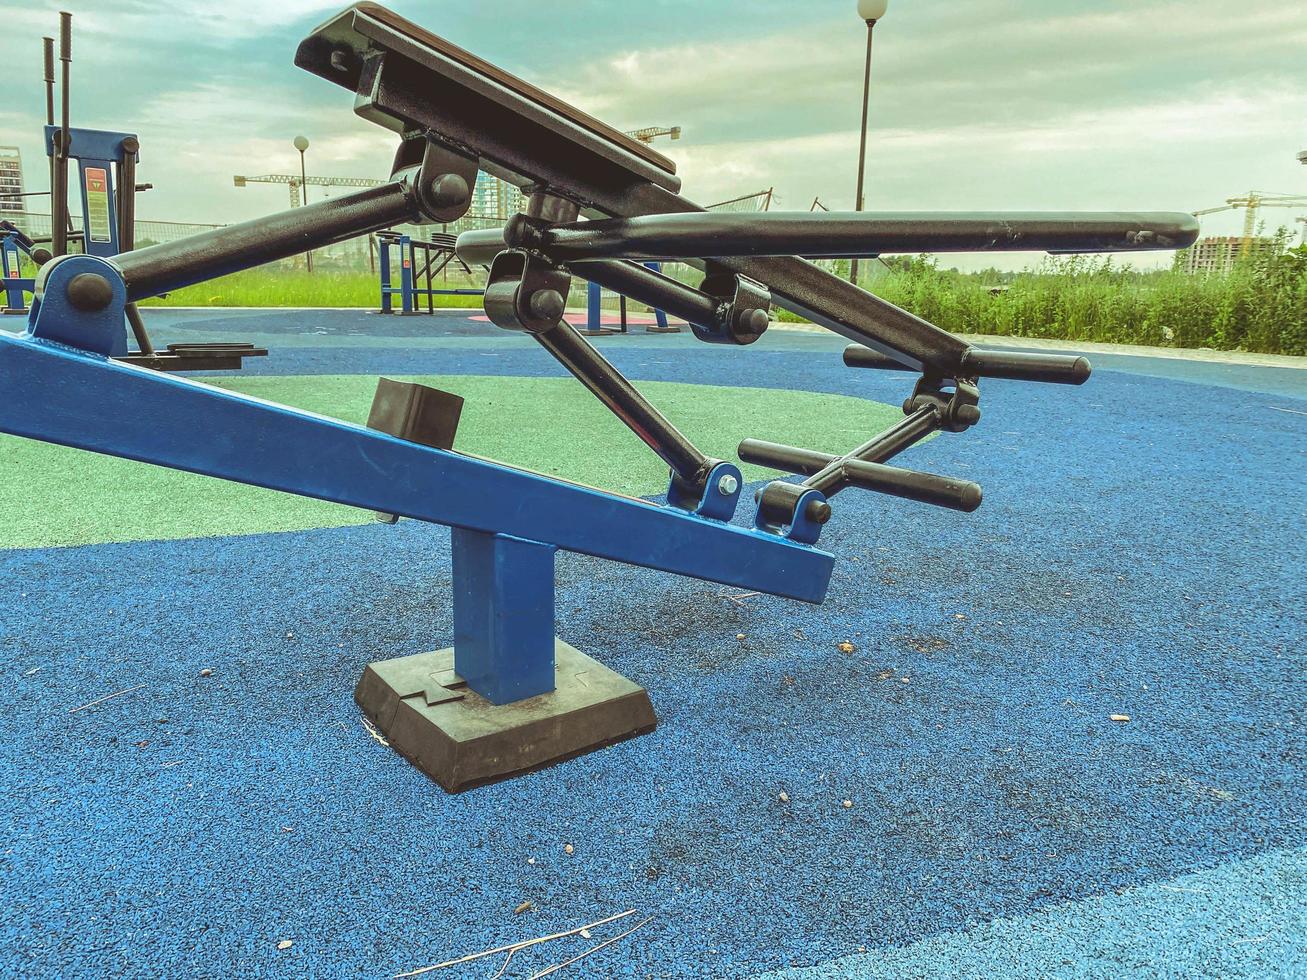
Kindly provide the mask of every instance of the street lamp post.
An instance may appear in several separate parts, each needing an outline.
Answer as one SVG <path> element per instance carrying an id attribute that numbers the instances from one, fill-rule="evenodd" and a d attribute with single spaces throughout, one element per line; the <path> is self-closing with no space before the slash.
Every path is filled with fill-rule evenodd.
<path id="1" fill-rule="evenodd" d="M 306 173 L 305 153 L 310 144 L 308 139 L 302 135 L 297 135 L 293 141 L 293 145 L 299 152 L 301 160 L 301 198 L 303 205 L 308 206 Z M 311 274 L 313 270 L 312 253 L 310 251 L 305 253 L 307 272 Z"/>
<path id="2" fill-rule="evenodd" d="M 859 156 L 855 210 L 861 212 L 864 208 L 864 184 L 870 76 L 874 25 L 886 14 L 889 0 L 858 0 L 857 7 L 858 16 L 866 23 L 867 30 Z M 852 257 L 850 267 L 850 282 L 856 285 L 858 280 L 859 261 L 857 257 Z"/>

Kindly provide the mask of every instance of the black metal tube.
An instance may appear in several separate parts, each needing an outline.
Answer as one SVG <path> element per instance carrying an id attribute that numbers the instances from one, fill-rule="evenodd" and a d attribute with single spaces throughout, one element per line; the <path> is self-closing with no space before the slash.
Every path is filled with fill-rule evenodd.
<path id="1" fill-rule="evenodd" d="M 878 463 L 884 463 L 939 429 L 941 425 L 940 413 L 932 405 L 919 409 L 883 432 L 878 434 L 842 458 Z M 804 481 L 805 486 L 819 490 L 830 498 L 844 486 L 842 475 L 833 462 Z"/>
<path id="2" fill-rule="evenodd" d="M 724 310 L 724 303 L 717 298 L 638 264 L 620 261 L 578 263 L 570 269 L 577 275 L 602 287 L 693 324 L 714 328 L 720 323 Z"/>
<path id="3" fill-rule="evenodd" d="M 52 163 L 52 251 L 55 257 L 66 254 L 70 219 L 68 207 L 68 168 L 70 133 L 70 104 L 71 14 L 67 12 L 60 12 L 60 56 L 62 77 L 61 94 L 61 125 Z"/>
<path id="4" fill-rule="evenodd" d="M 839 473 L 838 490 L 851 487 L 873 491 L 971 513 L 980 506 L 982 495 L 980 486 L 972 482 L 851 458 L 834 456 L 816 451 L 747 439 L 740 447 L 740 457 L 744 461 L 797 473 L 823 473 L 830 469 Z M 810 480 L 804 483 L 804 488 L 810 488 Z"/>
<path id="5" fill-rule="evenodd" d="M 1073 385 L 1085 384 L 1093 371 L 1088 359 L 1080 355 L 1045 352 L 1025 352 L 974 348 L 964 355 L 959 373 L 966 377 L 985 377 Z M 842 354 L 845 364 L 851 367 L 907 371 L 907 367 L 899 362 L 860 345 L 849 345 Z"/>
<path id="6" fill-rule="evenodd" d="M 983 496 L 982 488 L 975 482 L 857 460 L 846 460 L 842 465 L 847 482 L 851 486 L 968 513 L 975 511 L 981 504 Z"/>
<path id="7" fill-rule="evenodd" d="M 682 434 L 612 365 L 568 324 L 564 321 L 551 329 L 531 335 L 597 397 L 680 477 L 699 489 L 711 468 L 709 459 Z"/>
<path id="8" fill-rule="evenodd" d="M 636 263 L 614 260 L 580 262 L 569 268 L 574 274 L 604 288 L 692 323 L 707 327 L 715 327 L 724 311 L 722 301 L 699 290 Z M 488 266 L 499 252 L 507 248 L 502 229 L 465 231 L 456 238 L 456 254 L 465 264 Z"/>
<path id="9" fill-rule="evenodd" d="M 839 456 L 753 439 L 744 440 L 739 445 L 737 453 L 741 461 L 810 477 L 803 482 L 805 487 L 819 490 L 827 496 L 832 496 L 847 485 L 843 478 L 841 464 L 846 460 L 854 459 L 867 462 L 884 463 L 940 428 L 939 414 L 934 407 L 923 407 L 844 456 Z"/>
<path id="10" fill-rule="evenodd" d="M 415 191 L 407 180 L 396 181 L 265 217 L 119 255 L 114 259 L 124 276 L 129 301 L 134 301 L 317 248 L 416 218 L 419 213 Z"/>
<path id="11" fill-rule="evenodd" d="M 975 348 L 963 358 L 963 372 L 974 376 L 1074 385 L 1084 384 L 1091 375 L 1092 369 L 1089 360 L 1083 356 L 1040 352 L 1007 351 Z"/>
<path id="12" fill-rule="evenodd" d="M 551 260 L 562 263 L 599 259 L 651 261 L 698 258 L 800 255 L 809 258 L 840 258 L 891 253 L 1003 251 L 1118 252 L 1179 248 L 1192 244 L 1198 233 L 1198 220 L 1189 214 L 1158 212 L 1049 213 L 1044 212 L 982 213 L 918 212 L 847 213 L 775 212 L 758 214 L 692 212 L 589 221 L 550 228 L 542 233 L 542 250 Z"/>
<path id="13" fill-rule="evenodd" d="M 123 158 L 118 167 L 117 205 L 118 237 L 119 252 L 128 252 L 134 250 L 135 234 L 136 155 L 139 150 L 139 141 L 129 136 L 122 144 Z"/>
<path id="14" fill-rule="evenodd" d="M 53 126 L 55 117 L 54 112 L 54 86 L 55 82 L 54 55 L 54 39 L 50 37 L 43 37 L 43 52 L 44 68 L 43 81 L 45 86 L 47 126 Z"/>
<path id="15" fill-rule="evenodd" d="M 125 307 L 125 314 L 138 346 L 139 353 L 146 356 L 152 356 L 156 353 L 136 303 L 128 303 Z"/>

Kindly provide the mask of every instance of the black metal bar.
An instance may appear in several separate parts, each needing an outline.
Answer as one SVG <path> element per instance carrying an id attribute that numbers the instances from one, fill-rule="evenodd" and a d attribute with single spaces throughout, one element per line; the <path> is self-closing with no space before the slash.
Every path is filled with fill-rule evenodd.
<path id="1" fill-rule="evenodd" d="M 47 126 L 53 126 L 55 118 L 54 109 L 54 86 L 55 82 L 54 55 L 54 39 L 50 37 L 43 37 L 43 50 L 44 70 L 43 81 L 45 86 Z"/>
<path id="2" fill-rule="evenodd" d="M 939 429 L 942 422 L 935 407 L 922 407 L 844 456 L 836 456 L 749 438 L 740 443 L 737 454 L 743 462 L 766 466 L 809 477 L 804 483 L 805 487 L 819 490 L 829 498 L 846 486 L 840 465 L 847 460 L 884 463 Z"/>
<path id="3" fill-rule="evenodd" d="M 1045 352 L 1028 352 L 973 348 L 964 356 L 960 372 L 965 377 L 985 377 L 1073 385 L 1084 384 L 1092 374 L 1092 368 L 1088 359 L 1080 355 Z M 909 370 L 903 364 L 860 345 L 851 345 L 844 350 L 843 358 L 846 365 L 852 367 L 894 370 Z"/>
<path id="4" fill-rule="evenodd" d="M 138 346 L 139 354 L 148 357 L 154 356 L 155 350 L 136 303 L 128 303 L 125 307 L 125 314 Z"/>
<path id="5" fill-rule="evenodd" d="M 590 221 L 549 228 L 542 233 L 542 250 L 551 260 L 562 263 L 601 259 L 668 261 L 698 258 L 802 255 L 809 258 L 841 258 L 892 253 L 1001 251 L 1118 252 L 1180 248 L 1192 244 L 1198 233 L 1198 220 L 1189 214 L 1154 212 L 1051 213 L 1039 212 L 985 213 L 918 212 L 890 213 L 846 213 L 776 212 L 756 214 L 693 212 Z"/>
<path id="6" fill-rule="evenodd" d="M 127 137 L 122 144 L 123 159 L 118 166 L 117 206 L 118 232 L 118 243 L 120 252 L 132 251 L 135 247 L 135 212 L 136 176 L 136 157 L 139 150 L 139 141 L 133 137 Z"/>
<path id="7" fill-rule="evenodd" d="M 620 295 L 691 323 L 710 328 L 717 326 L 724 316 L 726 304 L 721 300 L 663 274 L 635 263 L 620 261 L 580 263 L 570 269 L 576 275 Z"/>
<path id="8" fill-rule="evenodd" d="M 701 489 L 713 462 L 682 434 L 611 364 L 567 323 L 563 322 L 551 329 L 531 335 L 597 397 L 680 477 L 693 486 Z"/>
<path id="9" fill-rule="evenodd" d="M 792 472 L 817 474 L 832 471 L 839 474 L 839 489 L 850 487 L 878 492 L 965 512 L 972 512 L 980 506 L 983 497 L 980 486 L 972 482 L 846 457 L 839 457 L 807 449 L 749 440 L 747 444 L 750 459 L 745 456 L 746 443 L 741 445 L 741 458 L 759 465 L 766 465 Z M 809 489 L 813 480 L 804 481 L 804 487 Z"/>
<path id="10" fill-rule="evenodd" d="M 115 258 L 126 283 L 130 302 L 331 244 L 414 218 L 419 214 L 416 194 L 408 180 L 400 180 L 261 218 L 122 254 Z"/>
<path id="11" fill-rule="evenodd" d="M 713 329 L 720 321 L 725 308 L 722 300 L 636 263 L 606 260 L 578 263 L 569 268 L 574 274 L 607 289 L 691 323 Z M 457 237 L 456 252 L 461 261 L 473 265 L 489 265 L 497 254 L 507 247 L 502 228 L 463 232 Z"/>
<path id="12" fill-rule="evenodd" d="M 71 51 L 71 13 L 60 11 L 60 56 L 62 77 L 61 96 L 61 126 L 58 136 L 58 145 L 54 147 L 52 166 L 52 251 L 55 256 L 66 255 L 70 217 L 68 207 L 68 171 L 70 130 L 70 98 L 69 94 Z"/>

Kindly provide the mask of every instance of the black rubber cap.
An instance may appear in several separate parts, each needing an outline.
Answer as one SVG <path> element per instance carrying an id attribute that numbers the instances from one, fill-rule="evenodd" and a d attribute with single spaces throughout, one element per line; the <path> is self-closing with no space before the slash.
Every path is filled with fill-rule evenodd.
<path id="1" fill-rule="evenodd" d="M 973 512 L 979 508 L 983 499 L 983 494 L 982 489 L 979 485 L 973 484 L 969 484 L 963 488 L 960 497 L 960 510 L 967 513 Z"/>
<path id="2" fill-rule="evenodd" d="M 831 505 L 825 501 L 813 500 L 805 507 L 805 516 L 814 523 L 819 525 L 823 525 L 831 519 L 832 513 Z"/>
<path id="3" fill-rule="evenodd" d="M 565 299 L 557 290 L 545 289 L 533 293 L 529 302 L 529 308 L 532 316 L 540 320 L 553 321 L 559 320 L 565 311 Z"/>
<path id="4" fill-rule="evenodd" d="M 428 199 L 430 204 L 438 210 L 461 207 L 469 201 L 471 192 L 467 182 L 462 176 L 455 174 L 441 174 L 430 183 Z"/>
<path id="5" fill-rule="evenodd" d="M 82 273 L 73 277 L 67 287 L 67 296 L 70 302 L 75 308 L 84 312 L 95 312 L 106 308 L 114 298 L 112 286 L 106 277 L 93 273 Z"/>

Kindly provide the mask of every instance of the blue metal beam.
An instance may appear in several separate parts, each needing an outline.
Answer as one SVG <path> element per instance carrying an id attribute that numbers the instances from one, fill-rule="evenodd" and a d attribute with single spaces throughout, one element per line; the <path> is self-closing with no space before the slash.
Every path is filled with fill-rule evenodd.
<path id="1" fill-rule="evenodd" d="M 469 456 L 429 448 L 362 427 L 114 361 L 58 343 L 32 336 L 0 332 L 0 431 L 21 436 L 474 531 L 509 535 L 599 557 L 810 602 L 824 599 L 834 562 L 829 554 L 766 531 L 741 527 L 634 498 L 624 497 Z M 66 322 L 60 311 L 37 308 L 32 317 Z M 43 306 L 59 305 L 58 295 L 46 295 Z"/>

